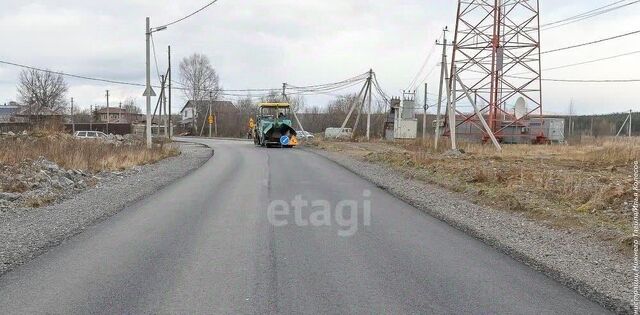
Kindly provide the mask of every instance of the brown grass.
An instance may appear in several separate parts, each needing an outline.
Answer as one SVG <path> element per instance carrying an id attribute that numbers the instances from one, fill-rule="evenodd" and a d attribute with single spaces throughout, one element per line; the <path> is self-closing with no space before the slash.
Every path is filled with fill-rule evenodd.
<path id="1" fill-rule="evenodd" d="M 410 177 L 442 186 L 453 191 L 462 193 L 475 203 L 500 209 L 519 212 L 554 227 L 570 229 L 583 229 L 607 239 L 615 239 L 620 244 L 631 235 L 632 216 L 625 203 L 631 200 L 631 166 L 634 160 L 640 160 L 640 139 L 610 139 L 587 140 L 576 146 L 560 145 L 541 146 L 527 145 L 505 145 L 502 152 L 497 152 L 493 146 L 469 143 L 462 143 L 458 146 L 467 153 L 456 158 L 442 153 L 446 151 L 448 143 L 444 142 L 438 151 L 434 150 L 432 141 L 413 141 L 401 143 L 390 143 L 382 141 L 370 143 L 349 143 L 321 142 L 317 146 L 332 151 L 336 151 L 371 162 L 388 165 Z"/>
<path id="2" fill-rule="evenodd" d="M 129 145 L 118 145 L 97 141 L 76 139 L 62 134 L 55 134 L 51 135 L 40 135 L 36 137 L 22 137 L 0 138 L 0 164 L 13 166 L 27 159 L 35 159 L 43 157 L 56 163 L 66 169 L 77 169 L 86 170 L 90 172 L 124 170 L 139 165 L 151 164 L 171 156 L 179 155 L 179 151 L 174 145 L 157 145 L 152 149 L 147 149 L 143 143 L 136 143 Z"/>

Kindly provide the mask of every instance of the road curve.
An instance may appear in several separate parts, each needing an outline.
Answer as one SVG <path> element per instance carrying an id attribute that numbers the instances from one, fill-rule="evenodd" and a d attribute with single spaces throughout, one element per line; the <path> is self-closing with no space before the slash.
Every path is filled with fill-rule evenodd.
<path id="1" fill-rule="evenodd" d="M 294 313 L 425 314 L 601 314 L 607 311 L 558 283 L 440 221 L 425 214 L 324 158 L 301 150 L 255 148 L 251 142 L 198 140 L 215 148 L 215 156 L 198 170 L 0 278 L 0 314 L 52 313 L 60 314 L 115 313 L 200 313 L 289 314 Z M 340 221 L 335 207 L 346 204 L 344 200 L 356 201 L 358 225 L 349 225 L 344 210 Z M 313 203 L 296 213 L 292 201 L 296 196 Z M 290 215 L 278 214 L 286 205 L 291 205 Z M 331 205 L 327 221 L 327 212 L 318 211 Z M 280 226 L 286 218 L 289 224 Z"/>

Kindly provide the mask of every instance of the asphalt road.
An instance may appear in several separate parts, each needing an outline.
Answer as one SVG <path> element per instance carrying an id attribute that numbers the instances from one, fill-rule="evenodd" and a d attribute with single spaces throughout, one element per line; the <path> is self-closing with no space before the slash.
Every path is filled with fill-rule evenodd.
<path id="1" fill-rule="evenodd" d="M 0 278 L 0 314 L 55 313 L 64 314 L 113 313 L 269 313 L 454 314 L 606 314 L 604 309 L 541 274 L 406 204 L 326 159 L 301 150 L 255 148 L 250 142 L 197 140 L 214 146 L 216 155 L 200 169 Z M 314 204 L 295 211 L 293 200 L 297 195 Z M 350 209 L 345 199 L 358 204 L 356 216 L 349 218 Z M 288 216 L 281 213 L 287 204 L 291 208 Z M 289 220 L 287 225 L 279 226 L 284 219 Z"/>

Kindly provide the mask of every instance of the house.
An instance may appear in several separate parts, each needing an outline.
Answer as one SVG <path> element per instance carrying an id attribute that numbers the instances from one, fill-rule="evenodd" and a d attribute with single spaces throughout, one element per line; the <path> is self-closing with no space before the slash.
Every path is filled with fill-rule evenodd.
<path id="1" fill-rule="evenodd" d="M 141 121 L 145 119 L 144 115 L 140 114 L 134 113 L 129 112 L 124 109 L 117 107 L 105 107 L 97 110 L 98 118 L 100 123 L 126 123 L 124 124 L 132 123 L 136 123 Z"/>
<path id="2" fill-rule="evenodd" d="M 15 114 L 16 119 L 20 119 L 24 122 L 35 123 L 47 123 L 56 122 L 63 123 L 65 117 L 64 108 L 59 108 L 55 110 L 45 107 L 40 107 L 36 105 L 31 107 L 29 106 L 20 106 L 20 110 Z"/>
<path id="3" fill-rule="evenodd" d="M 229 101 L 211 101 L 207 100 L 199 101 L 189 100 L 184 106 L 180 112 L 181 118 L 180 126 L 185 129 L 189 129 L 193 127 L 194 118 L 194 114 L 201 115 L 206 115 L 210 106 L 214 114 L 234 113 L 238 113 L 240 111 Z M 201 122 L 202 117 L 196 117 L 196 119 L 200 119 Z M 200 110 L 196 110 L 197 107 Z"/>
<path id="4" fill-rule="evenodd" d="M 18 103 L 14 102 L 9 102 L 9 104 L 5 104 L 1 106 L 0 107 L 0 123 L 17 122 L 22 122 L 20 118 L 16 116 L 22 109 L 22 108 Z"/>

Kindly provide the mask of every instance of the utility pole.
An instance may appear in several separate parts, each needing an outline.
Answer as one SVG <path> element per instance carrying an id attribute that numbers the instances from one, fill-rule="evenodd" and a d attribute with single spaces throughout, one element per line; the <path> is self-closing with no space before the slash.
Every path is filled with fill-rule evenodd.
<path id="1" fill-rule="evenodd" d="M 569 107 L 569 136 L 573 136 L 573 99 L 571 99 Z"/>
<path id="2" fill-rule="evenodd" d="M 447 87 L 451 86 L 451 91 L 448 91 L 448 95 L 452 96 L 448 98 L 448 113 L 450 129 L 451 147 L 452 150 L 457 150 L 456 133 L 456 108 L 457 94 L 456 96 L 457 83 L 455 79 L 457 74 L 457 69 L 454 65 L 452 70 L 451 77 L 447 79 L 448 82 Z"/>
<path id="3" fill-rule="evenodd" d="M 423 117 L 423 130 L 422 134 L 423 144 L 426 140 L 427 131 L 426 133 L 427 126 L 427 118 L 428 102 L 427 104 L 428 98 L 428 83 L 425 83 L 424 92 L 424 101 L 423 108 L 424 112 Z"/>
<path id="4" fill-rule="evenodd" d="M 168 46 L 168 115 L 169 139 L 172 139 L 173 135 L 172 116 L 172 80 L 171 78 L 172 76 L 171 71 L 172 73 L 171 66 L 171 46 Z"/>
<path id="5" fill-rule="evenodd" d="M 160 97 L 158 104 L 159 110 L 159 114 L 158 121 L 160 122 L 157 126 L 157 135 L 160 136 L 160 129 L 163 119 L 163 105 L 164 100 L 163 95 L 164 97 L 165 83 L 165 77 L 164 75 L 160 75 L 161 84 L 161 88 Z"/>
<path id="6" fill-rule="evenodd" d="M 438 145 L 440 135 L 441 115 L 442 100 L 446 69 L 447 67 L 447 57 L 446 53 L 447 42 L 446 33 L 448 32 L 448 28 L 446 26 L 443 30 L 443 39 L 442 48 L 443 46 L 441 65 L 441 70 L 439 86 L 438 100 L 437 107 L 436 122 L 434 143 L 434 147 L 437 151 Z"/>
<path id="7" fill-rule="evenodd" d="M 71 117 L 72 127 L 72 131 L 75 135 L 75 127 L 74 110 L 74 99 L 72 96 L 71 101 Z"/>
<path id="8" fill-rule="evenodd" d="M 305 130 L 298 117 L 295 109 L 293 108 L 291 108 L 291 112 L 293 113 L 294 118 L 296 121 L 300 129 L 304 134 Z M 288 103 L 288 98 L 286 93 L 286 89 L 287 83 L 283 83 L 283 88 L 282 92 L 283 100 Z"/>
<path id="9" fill-rule="evenodd" d="M 146 89 L 143 95 L 146 97 L 146 126 L 145 130 L 146 134 L 146 145 L 148 149 L 152 149 L 152 138 L 151 121 L 152 117 L 151 112 L 151 97 L 156 95 L 155 94 L 151 86 L 150 61 L 150 38 L 152 33 L 150 26 L 150 18 L 146 16 L 146 29 L 145 33 L 146 41 Z"/>
<path id="10" fill-rule="evenodd" d="M 209 130 L 209 138 L 213 137 L 212 136 L 212 123 L 213 123 L 211 118 L 212 114 L 212 107 L 213 91 L 209 91 L 209 117 L 206 118 L 208 118 Z M 217 130 L 216 133 L 217 135 Z"/>
<path id="11" fill-rule="evenodd" d="M 163 111 L 164 115 L 163 122 L 164 132 L 163 136 L 168 138 L 169 137 L 168 130 L 168 124 L 167 105 L 167 96 L 165 92 L 163 91 L 162 95 L 163 99 Z"/>
<path id="12" fill-rule="evenodd" d="M 368 77 L 369 82 L 368 93 L 368 103 L 367 118 L 366 133 L 366 137 L 367 141 L 370 141 L 371 120 L 372 100 L 372 87 L 373 71 L 374 70 L 370 69 L 369 74 L 369 79 Z"/>
<path id="13" fill-rule="evenodd" d="M 629 112 L 629 123 L 628 132 L 630 139 L 632 136 L 632 115 L 633 113 L 631 109 Z"/>
<path id="14" fill-rule="evenodd" d="M 109 134 L 109 124 L 110 120 L 109 105 L 109 90 L 106 90 L 106 106 L 107 104 L 106 113 L 107 117 L 106 128 L 106 133 Z"/>

